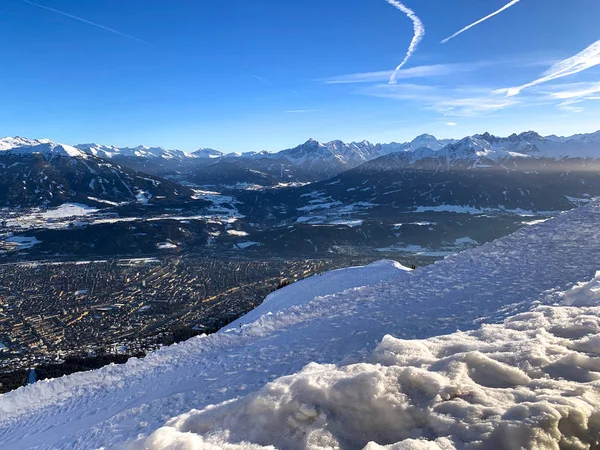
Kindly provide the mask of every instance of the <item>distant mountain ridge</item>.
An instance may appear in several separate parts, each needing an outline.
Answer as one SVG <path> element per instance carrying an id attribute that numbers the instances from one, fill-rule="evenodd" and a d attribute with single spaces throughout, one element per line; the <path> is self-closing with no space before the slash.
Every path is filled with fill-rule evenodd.
<path id="1" fill-rule="evenodd" d="M 487 132 L 460 139 L 440 139 L 428 134 L 418 136 L 410 142 L 400 143 L 376 144 L 366 141 L 346 143 L 339 140 L 324 143 L 311 139 L 300 145 L 274 153 L 264 151 L 226 154 L 210 148 L 201 148 L 191 153 L 178 150 L 143 146 L 122 148 L 97 144 L 82 144 L 74 147 L 53 142 L 47 139 L 6 138 L 0 139 L 0 154 L 42 154 L 46 157 L 63 156 L 79 158 L 96 157 L 128 168 L 185 184 L 219 187 L 225 189 L 250 189 L 288 185 L 292 183 L 311 183 L 329 179 L 349 170 L 360 168 L 367 171 L 412 168 L 430 170 L 490 168 L 489 167 L 534 169 L 548 160 L 556 161 L 573 158 L 587 158 L 600 159 L 600 131 L 566 137 L 550 136 L 544 137 L 532 131 L 500 138 Z"/>
<path id="2" fill-rule="evenodd" d="M 180 150 L 157 147 L 138 146 L 133 148 L 109 146 L 98 144 L 82 144 L 73 146 L 86 153 L 105 158 L 124 157 L 148 157 L 168 159 L 179 158 L 185 159 L 196 158 L 207 158 L 284 159 L 305 162 L 307 155 L 317 158 L 330 157 L 353 164 L 366 161 L 390 153 L 414 151 L 424 148 L 438 151 L 449 145 L 455 144 L 469 138 L 484 145 L 485 149 L 510 151 L 518 153 L 556 157 L 600 157 L 598 150 L 600 143 L 600 131 L 564 137 L 554 135 L 542 136 L 533 130 L 517 134 L 513 134 L 507 137 L 498 137 L 487 132 L 459 139 L 439 139 L 429 134 L 422 134 L 409 142 L 373 143 L 366 141 L 346 143 L 340 140 L 321 142 L 312 138 L 296 147 L 274 152 L 263 151 L 259 152 L 224 153 L 214 149 L 205 148 L 189 153 Z"/>

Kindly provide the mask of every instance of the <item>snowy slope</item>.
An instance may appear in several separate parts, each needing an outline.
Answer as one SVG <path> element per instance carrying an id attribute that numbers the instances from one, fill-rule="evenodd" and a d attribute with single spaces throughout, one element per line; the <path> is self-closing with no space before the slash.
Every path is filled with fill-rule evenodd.
<path id="1" fill-rule="evenodd" d="M 322 384 L 321 393 L 328 393 L 331 408 L 336 408 L 336 399 L 352 396 L 356 400 L 342 405 L 340 424 L 358 425 L 355 413 L 386 419 L 370 406 L 381 406 L 398 396 L 398 407 L 389 407 L 407 421 L 404 426 L 414 438 L 419 430 L 433 438 L 447 432 L 446 448 L 486 433 L 479 424 L 471 435 L 460 427 L 461 407 L 470 405 L 474 417 L 494 419 L 499 433 L 516 425 L 529 410 L 532 422 L 553 424 L 567 413 L 574 419 L 561 422 L 560 432 L 586 439 L 598 420 L 596 416 L 581 425 L 591 415 L 589 404 L 597 398 L 596 364 L 589 356 L 598 331 L 596 309 L 541 309 L 529 314 L 531 308 L 565 302 L 593 304 L 598 282 L 565 295 L 573 286 L 593 279 L 600 266 L 600 205 L 592 204 L 542 224 L 531 226 L 510 236 L 409 273 L 402 270 L 382 282 L 304 302 L 310 295 L 290 307 L 259 318 L 255 322 L 158 351 L 143 360 L 41 383 L 0 396 L 0 448 L 114 448 L 151 434 L 178 414 L 188 414 L 170 424 L 199 433 L 210 432 L 214 426 L 232 429 L 231 441 L 238 441 L 237 419 L 261 404 L 261 398 L 281 406 L 269 414 L 253 417 L 254 430 L 245 437 L 261 444 L 269 444 L 269 420 L 278 423 L 291 409 L 295 417 L 280 429 L 298 431 L 294 446 L 300 447 L 307 428 L 302 424 L 315 415 L 313 390 Z M 420 342 L 405 342 L 383 337 L 390 335 L 398 339 L 423 339 L 460 330 L 476 330 L 484 323 L 498 323 L 518 313 L 528 313 L 502 327 L 484 327 L 479 331 Z M 235 416 L 223 415 L 228 406 L 218 406 L 213 413 L 189 413 L 261 390 L 258 397 L 242 398 Z M 313 419 L 315 439 L 345 439 L 343 428 L 331 428 Z M 159 431 L 164 437 L 180 439 L 181 448 L 190 448 L 187 438 L 200 442 L 201 436 L 181 435 L 174 428 Z M 376 433 L 362 436 L 386 444 L 405 439 L 400 429 L 396 434 L 382 437 Z M 377 392 L 386 393 L 387 380 L 396 375 L 405 381 L 382 400 Z M 412 405 L 403 416 L 401 408 L 412 403 L 412 395 L 424 411 L 418 423 Z M 497 378 L 468 371 L 481 369 L 499 367 Z M 287 402 L 296 391 L 307 407 Z M 576 361 L 577 373 L 563 371 L 567 361 Z M 161 435 L 147 442 L 160 448 Z M 266 384 L 282 376 L 301 372 L 293 377 Z M 484 379 L 499 386 L 486 386 L 476 381 Z M 365 405 L 363 412 L 349 409 L 354 405 Z M 546 386 L 545 391 L 531 392 L 535 386 Z M 516 437 L 526 439 L 526 433 L 522 428 Z M 445 411 L 448 416 L 445 428 L 441 413 Z M 431 352 L 414 355 L 416 349 Z"/>
<path id="2" fill-rule="evenodd" d="M 364 363 L 339 366 L 311 364 L 297 374 L 279 379 L 267 385 L 258 392 L 235 401 L 187 413 L 174 419 L 136 447 L 151 450 L 181 448 L 226 448 L 249 449 L 248 441 L 262 445 L 253 448 L 311 449 L 315 448 L 416 449 L 526 449 L 596 448 L 600 435 L 598 427 L 600 396 L 600 362 L 597 357 L 597 346 L 600 340 L 600 307 L 585 308 L 544 307 L 511 318 L 501 325 L 486 325 L 477 331 L 421 340 L 400 340 L 387 335 Z M 600 294 L 588 288 L 596 303 L 600 305 Z M 394 444 L 384 448 L 378 444 Z"/>
<path id="3" fill-rule="evenodd" d="M 278 312 L 293 306 L 300 306 L 320 297 L 336 294 L 340 294 L 348 290 L 373 285 L 397 278 L 401 272 L 410 273 L 409 269 L 394 261 L 379 261 L 364 267 L 355 267 L 335 270 L 294 283 L 267 296 L 263 303 L 246 315 L 229 325 L 226 329 L 232 329 L 254 321 L 264 315 Z"/>

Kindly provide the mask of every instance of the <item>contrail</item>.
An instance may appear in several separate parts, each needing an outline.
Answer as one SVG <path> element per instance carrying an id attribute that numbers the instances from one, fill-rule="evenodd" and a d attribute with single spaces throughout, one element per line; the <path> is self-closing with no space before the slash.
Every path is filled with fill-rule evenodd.
<path id="1" fill-rule="evenodd" d="M 509 8 L 521 1 L 519 0 L 513 0 L 498 10 L 479 20 L 471 24 L 460 30 L 451 36 L 441 41 L 442 45 L 466 31 L 475 26 L 499 14 Z"/>
<path id="2" fill-rule="evenodd" d="M 579 53 L 554 65 L 544 73 L 542 77 L 524 85 L 496 91 L 496 93 L 506 93 L 508 97 L 518 95 L 524 89 L 554 80 L 579 73 L 593 67 L 600 65 L 600 39 Z"/>
<path id="3" fill-rule="evenodd" d="M 97 23 L 87 20 L 53 8 L 39 4 L 29 0 L 21 0 L 23 2 L 37 7 L 81 22 L 85 23 L 121 36 L 135 41 L 147 45 L 153 45 L 142 40 L 130 35 L 123 33 L 119 31 Z"/>
<path id="4" fill-rule="evenodd" d="M 403 67 L 414 53 L 425 34 L 425 28 L 421 20 L 414 12 L 414 11 L 407 7 L 399 1 L 395 0 L 385 0 L 391 5 L 403 12 L 412 20 L 414 28 L 414 35 L 409 47 L 408 51 L 404 59 L 395 70 L 390 79 L 389 84 L 396 84 L 398 71 Z"/>

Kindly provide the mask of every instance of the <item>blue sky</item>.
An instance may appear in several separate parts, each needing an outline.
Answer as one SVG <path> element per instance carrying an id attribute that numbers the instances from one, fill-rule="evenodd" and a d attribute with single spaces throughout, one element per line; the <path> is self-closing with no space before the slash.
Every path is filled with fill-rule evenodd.
<path id="1" fill-rule="evenodd" d="M 405 141 L 425 132 L 441 137 L 457 137 L 487 131 L 502 135 L 533 129 L 545 134 L 570 134 L 600 129 L 600 48 L 597 20 L 600 15 L 599 0 L 523 0 L 442 45 L 441 40 L 506 5 L 508 0 L 402 0 L 424 26 L 424 35 L 396 77 L 396 85 L 389 82 L 395 67 L 405 58 L 415 30 L 406 12 L 384 0 L 225 1 L 221 0 L 36 0 L 37 5 L 21 0 L 4 0 L 0 6 L 0 59 L 0 134 L 45 137 L 70 144 L 93 142 L 123 146 L 144 144 L 192 150 L 202 146 L 228 151 L 278 150 L 296 145 L 311 137 L 321 140 L 370 140 L 376 142 Z M 510 88 L 531 84 L 519 92 Z"/>

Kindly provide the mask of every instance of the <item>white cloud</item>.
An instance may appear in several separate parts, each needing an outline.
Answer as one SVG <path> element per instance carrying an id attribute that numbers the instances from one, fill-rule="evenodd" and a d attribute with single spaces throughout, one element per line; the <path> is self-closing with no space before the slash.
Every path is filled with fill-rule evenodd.
<path id="1" fill-rule="evenodd" d="M 460 30 L 451 36 L 441 41 L 441 43 L 446 43 L 457 36 L 474 27 L 495 16 L 518 3 L 521 0 L 513 0 L 498 10 L 479 20 L 471 24 Z"/>
<path id="2" fill-rule="evenodd" d="M 548 70 L 544 72 L 543 76 L 529 83 L 520 86 L 502 89 L 497 91 L 499 93 L 504 93 L 508 96 L 516 96 L 523 90 L 541 84 L 557 79 L 576 74 L 596 66 L 600 64 L 600 39 L 581 52 L 572 57 L 555 64 Z"/>
<path id="3" fill-rule="evenodd" d="M 407 7 L 399 1 L 395 0 L 386 0 L 388 3 L 406 14 L 413 22 L 414 34 L 410 44 L 406 55 L 404 59 L 397 67 L 390 77 L 390 84 L 394 84 L 397 80 L 396 75 L 400 70 L 408 61 L 414 53 L 425 34 L 425 28 L 419 17 L 415 14 L 413 10 Z"/>
<path id="4" fill-rule="evenodd" d="M 442 64 L 419 66 L 401 70 L 394 73 L 394 71 L 383 71 L 360 73 L 350 74 L 333 77 L 321 80 L 326 84 L 372 83 L 382 82 L 394 75 L 396 80 L 403 79 L 420 78 L 450 75 L 456 73 L 472 72 L 492 64 L 489 62 L 483 61 L 472 63 L 462 63 Z"/>
<path id="5" fill-rule="evenodd" d="M 467 117 L 488 113 L 520 104 L 520 100 L 499 95 L 486 88 L 460 87 L 436 86 L 413 84 L 398 84 L 394 85 L 384 84 L 378 84 L 357 92 L 363 94 L 378 97 L 408 101 L 412 101 L 419 104 L 425 109 L 436 111 L 446 116 Z"/>
<path id="6" fill-rule="evenodd" d="M 578 83 L 558 85 L 550 86 L 550 91 L 548 94 L 552 97 L 558 99 L 574 99 L 589 98 L 594 94 L 600 93 L 600 82 L 585 82 L 583 83 Z"/>
<path id="7" fill-rule="evenodd" d="M 453 127 L 459 125 L 455 122 L 447 122 L 446 125 L 449 126 Z"/>
<path id="8" fill-rule="evenodd" d="M 561 109 L 561 110 L 573 113 L 580 113 L 584 111 L 586 107 L 580 106 L 574 106 L 577 104 L 567 103 L 562 103 L 557 106 Z"/>

